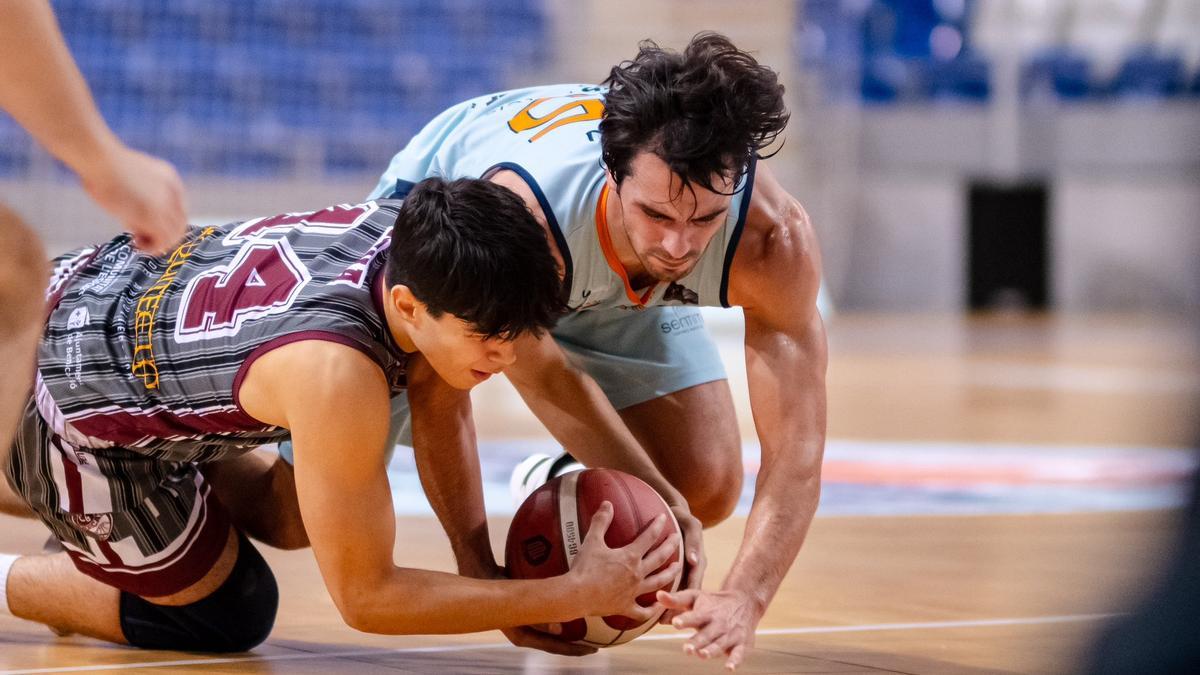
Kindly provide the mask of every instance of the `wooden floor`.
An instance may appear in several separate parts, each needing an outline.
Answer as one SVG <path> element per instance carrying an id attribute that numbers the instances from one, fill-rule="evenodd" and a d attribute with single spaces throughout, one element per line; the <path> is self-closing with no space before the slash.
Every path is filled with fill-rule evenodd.
<path id="1" fill-rule="evenodd" d="M 1011 515 L 906 515 L 817 517 L 806 545 L 762 623 L 756 647 L 742 670 L 751 673 L 870 673 L 1071 672 L 1104 616 L 1119 611 L 1152 581 L 1155 561 L 1167 545 L 1174 514 L 1166 510 Z M 1177 447 L 1189 445 L 1199 391 L 1192 328 L 1173 320 L 1138 317 L 985 318 L 839 316 L 831 324 L 830 437 L 968 443 L 1029 443 Z M 56 638 L 41 626 L 0 618 L 0 671 L 121 670 L 219 672 L 625 673 L 720 672 L 719 662 L 703 663 L 681 655 L 682 634 L 662 628 L 635 642 L 585 659 L 565 659 L 508 647 L 499 633 L 402 638 L 362 635 L 343 626 L 323 588 L 309 552 L 266 552 L 281 584 L 281 609 L 273 637 L 252 653 L 223 658 L 112 647 L 85 638 Z M 397 563 L 450 570 L 450 554 L 437 524 L 425 516 L 398 519 Z M 541 433 L 503 383 L 488 383 L 478 394 L 491 414 L 479 421 L 482 438 L 540 437 Z M 724 575 L 738 546 L 744 519 L 738 516 L 707 533 L 711 586 Z M 35 523 L 0 516 L 0 551 L 37 551 L 46 535 Z M 744 371 L 726 358 L 746 438 L 753 439 L 744 392 Z M 723 349 L 736 352 L 736 329 L 716 327 Z M 490 526 L 497 546 L 507 529 L 506 518 L 494 518 Z"/>

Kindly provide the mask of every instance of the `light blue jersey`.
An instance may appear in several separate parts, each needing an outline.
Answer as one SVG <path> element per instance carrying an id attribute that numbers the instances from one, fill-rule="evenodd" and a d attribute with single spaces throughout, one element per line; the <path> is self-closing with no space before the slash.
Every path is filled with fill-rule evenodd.
<path id="1" fill-rule="evenodd" d="M 678 281 L 632 292 L 627 286 L 610 244 L 604 214 L 600 211 L 606 174 L 602 164 L 599 126 L 606 88 L 597 85 L 564 84 L 514 90 L 474 98 L 448 109 L 423 128 L 393 159 L 370 198 L 401 196 L 424 177 L 437 176 L 449 179 L 485 176 L 497 169 L 509 169 L 520 175 L 535 193 L 564 257 L 571 291 L 569 305 L 573 310 L 634 309 L 659 305 L 727 306 L 728 271 L 743 226 L 753 186 L 753 163 L 739 185 L 726 219 L 691 272 Z"/>
<path id="2" fill-rule="evenodd" d="M 606 259 L 598 215 L 605 179 L 598 128 L 607 89 L 597 85 L 567 84 L 520 89 L 478 97 L 452 107 L 431 120 L 393 159 L 369 198 L 402 197 L 420 180 L 435 176 L 450 179 L 487 176 L 493 169 L 509 169 L 520 175 L 535 193 L 567 266 L 572 313 L 561 318 L 551 333 L 573 363 L 594 379 L 617 411 L 699 385 L 727 378 L 716 345 L 706 331 L 698 305 L 727 306 L 728 271 L 743 226 L 753 186 L 754 164 L 750 165 L 731 204 L 729 215 L 692 271 L 677 283 L 657 285 L 642 297 L 630 297 L 623 278 Z M 411 422 L 405 395 L 393 398 L 392 440 L 411 446 Z M 283 443 L 280 454 L 290 458 L 290 443 Z"/>

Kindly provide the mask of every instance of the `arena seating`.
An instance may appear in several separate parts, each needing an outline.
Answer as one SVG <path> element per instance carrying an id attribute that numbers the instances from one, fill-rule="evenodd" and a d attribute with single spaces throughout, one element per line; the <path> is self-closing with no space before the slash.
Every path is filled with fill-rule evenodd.
<path id="1" fill-rule="evenodd" d="M 53 4 L 69 45 L 92 88 L 100 108 L 115 130 L 133 145 L 168 158 L 186 174 L 279 177 L 376 172 L 433 115 L 457 101 L 508 87 L 516 70 L 543 64 L 548 56 L 547 16 L 540 0 L 172 0 L 55 0 Z M 25 178 L 35 162 L 29 137 L 0 112 L 0 177 Z"/>
<path id="2" fill-rule="evenodd" d="M 1157 100 L 1200 95 L 1200 4 L 1191 0 L 858 0 L 803 0 L 798 7 L 797 45 L 803 65 L 821 75 L 827 95 L 837 99 L 855 99 L 869 105 L 890 105 L 921 101 L 941 101 L 959 104 L 985 104 L 989 99 L 996 60 L 1015 55 L 1021 66 L 1020 92 L 1027 98 L 1049 98 L 1063 103 L 1100 102 L 1143 104 Z"/>

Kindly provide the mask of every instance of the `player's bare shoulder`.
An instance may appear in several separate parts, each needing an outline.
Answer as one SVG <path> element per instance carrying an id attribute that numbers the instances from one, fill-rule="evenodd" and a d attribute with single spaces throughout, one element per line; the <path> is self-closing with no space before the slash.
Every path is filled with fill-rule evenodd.
<path id="1" fill-rule="evenodd" d="M 514 171 L 506 169 L 499 169 L 486 176 L 486 179 L 494 183 L 504 186 L 519 196 L 533 215 L 535 219 L 542 227 L 546 234 L 550 249 L 561 272 L 565 267 L 562 253 L 559 249 L 556 239 L 551 231 L 547 217 L 534 191 L 524 179 Z"/>
<path id="2" fill-rule="evenodd" d="M 808 214 L 798 200 L 785 190 L 765 163 L 760 163 L 757 168 L 752 196 L 743 231 L 734 258 L 729 277 L 730 299 L 732 304 L 749 308 L 782 300 L 794 302 L 814 302 L 820 281 L 820 253 L 815 232 Z"/>
<path id="3" fill-rule="evenodd" d="M 548 227 L 546 216 L 532 188 L 514 171 L 507 169 L 499 169 L 487 175 L 486 179 L 494 183 L 504 186 L 519 196 L 526 204 L 538 222 L 544 227 Z"/>
<path id="4" fill-rule="evenodd" d="M 239 403 L 248 414 L 262 422 L 290 428 L 289 420 L 297 407 L 320 407 L 331 400 L 350 398 L 387 400 L 388 394 L 386 376 L 378 364 L 357 348 L 325 340 L 299 340 L 267 352 L 251 364 L 239 388 Z"/>

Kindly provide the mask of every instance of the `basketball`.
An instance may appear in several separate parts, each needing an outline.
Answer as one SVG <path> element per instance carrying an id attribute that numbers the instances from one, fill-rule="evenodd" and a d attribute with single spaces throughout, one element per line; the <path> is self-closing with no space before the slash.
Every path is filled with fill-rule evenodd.
<path id="1" fill-rule="evenodd" d="M 612 548 L 628 545 L 660 514 L 667 514 L 669 525 L 659 539 L 659 544 L 673 532 L 680 533 L 678 524 L 665 502 L 654 489 L 640 479 L 620 471 L 605 469 L 587 469 L 569 473 L 547 482 L 532 493 L 516 512 L 507 537 L 505 563 L 510 577 L 522 579 L 540 579 L 564 574 L 570 569 L 586 534 L 593 515 L 605 500 L 613 504 L 613 520 L 605 535 L 605 543 Z M 624 616 L 584 617 L 562 624 L 561 639 L 595 647 L 607 647 L 625 643 L 648 631 L 657 621 L 660 614 L 644 623 Z M 639 605 L 648 606 L 655 602 L 653 592 L 637 598 Z M 678 549 L 662 567 L 682 558 L 682 534 Z M 663 590 L 674 591 L 680 587 L 682 572 Z"/>

